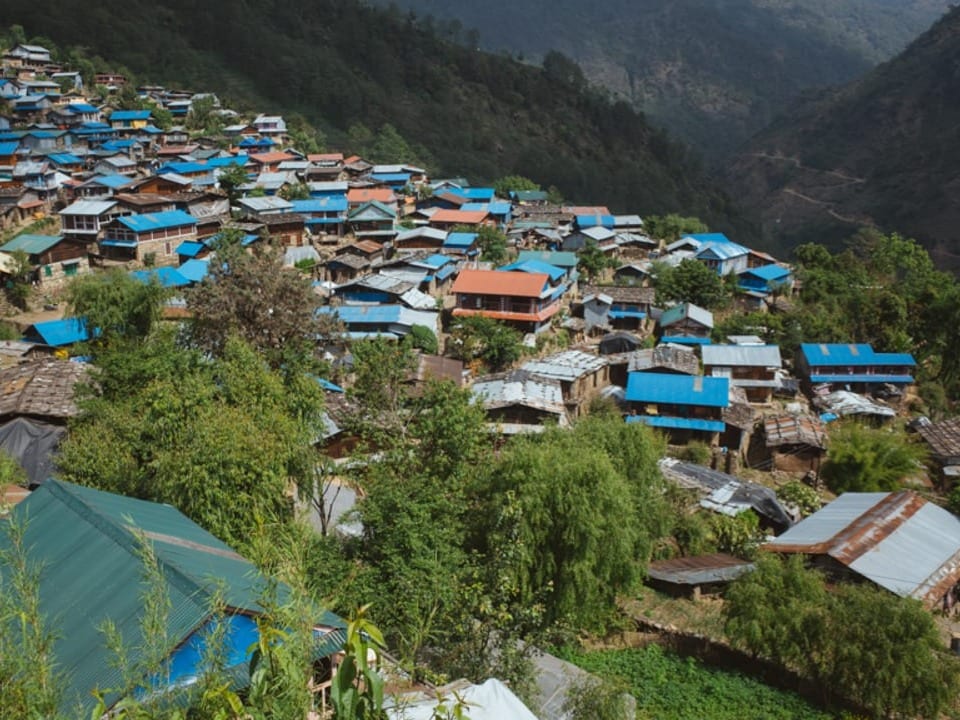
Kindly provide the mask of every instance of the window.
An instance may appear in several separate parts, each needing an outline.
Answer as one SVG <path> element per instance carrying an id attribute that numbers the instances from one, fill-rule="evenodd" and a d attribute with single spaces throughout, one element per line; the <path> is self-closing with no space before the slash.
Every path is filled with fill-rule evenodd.
<path id="1" fill-rule="evenodd" d="M 66 276 L 71 277 L 78 275 L 79 262 L 74 262 L 72 263 L 64 263 L 63 266 L 64 272 Z"/>
<path id="2" fill-rule="evenodd" d="M 52 277 L 53 271 L 51 266 L 50 265 L 46 265 L 45 267 L 44 265 L 44 276 L 47 277 Z"/>

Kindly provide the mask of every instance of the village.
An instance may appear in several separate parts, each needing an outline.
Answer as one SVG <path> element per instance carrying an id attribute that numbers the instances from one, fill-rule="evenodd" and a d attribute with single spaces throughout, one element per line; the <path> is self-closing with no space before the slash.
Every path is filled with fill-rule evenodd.
<path id="1" fill-rule="evenodd" d="M 210 94 L 143 85 L 134 90 L 147 109 L 116 109 L 111 102 L 126 85 L 122 74 L 104 74 L 88 89 L 79 74 L 54 62 L 45 47 L 21 44 L 4 52 L 0 92 L 0 274 L 8 291 L 3 310 L 19 337 L 0 341 L 0 447 L 24 467 L 29 487 L 9 487 L 3 500 L 31 516 L 30 539 L 58 576 L 45 585 L 54 611 L 83 619 L 106 607 L 125 614 L 138 602 L 136 553 L 125 517 L 133 517 L 163 553 L 184 557 L 187 581 L 200 588 L 204 574 L 215 573 L 231 587 L 246 587 L 250 562 L 172 508 L 118 497 L 56 480 L 57 449 L 81 407 L 74 388 L 90 374 L 84 347 L 100 330 L 69 314 L 65 291 L 74 279 L 118 269 L 168 290 L 163 322 L 184 320 L 182 293 L 205 282 L 226 238 L 253 254 L 268 244 L 283 253 L 283 263 L 309 278 L 323 317 L 337 330 L 316 343 L 326 363 L 324 430 L 315 447 L 336 467 L 349 469 L 362 445 L 343 418 L 351 403 L 353 347 L 370 340 L 416 347 L 412 386 L 440 379 L 471 391 L 495 447 L 525 436 L 572 428 L 595 412 L 615 412 L 624 422 L 654 428 L 668 448 L 658 467 L 668 483 L 694 494 L 697 510 L 727 516 L 754 513 L 768 553 L 801 555 L 839 581 L 867 582 L 919 602 L 942 619 L 946 646 L 960 579 L 960 521 L 940 501 L 960 471 L 960 422 L 950 419 L 935 422 L 911 412 L 917 363 L 913 355 L 863 343 L 803 342 L 791 347 L 772 344 L 760 316 L 774 317 L 793 306 L 804 284 L 792 265 L 719 232 L 697 231 L 657 237 L 640 214 L 616 214 L 602 206 L 578 206 L 523 183 L 475 186 L 464 178 L 434 178 L 429 170 L 403 161 L 380 165 L 348 152 L 300 152 L 280 115 L 236 113 Z M 892 492 L 833 494 L 820 478 L 834 429 L 851 421 L 910 435 L 930 459 L 911 474 L 909 487 Z M 754 559 L 723 552 L 651 561 L 646 582 L 664 594 L 697 600 L 716 594 L 756 565 Z M 658 292 L 657 274 L 688 269 L 696 263 L 718 279 L 727 300 L 711 308 Z M 76 665 L 70 688 L 79 697 L 95 686 L 95 630 L 70 627 L 62 663 Z M 331 612 L 316 628 L 328 655 L 337 653 L 348 626 Z M 236 648 L 255 637 L 256 602 L 240 592 Z M 199 102 L 222 119 L 217 135 L 187 129 L 187 119 Z M 824 507 L 805 511 L 777 491 L 801 483 L 815 493 Z M 188 677 L 199 657 L 182 645 L 172 683 Z M 182 624 L 182 642 L 196 634 L 205 612 L 198 608 Z M 755 324 L 744 332 L 725 332 L 731 317 L 750 315 Z M 354 532 L 347 503 L 332 521 L 343 534 Z M 491 355 L 496 327 L 510 330 L 504 353 Z M 131 583 L 123 592 L 95 573 L 101 568 Z M 75 565 L 90 567 L 81 592 Z M 107 542 L 121 534 L 126 550 Z M 69 550 L 72 563 L 52 562 Z M 158 113 L 173 121 L 158 127 Z"/>

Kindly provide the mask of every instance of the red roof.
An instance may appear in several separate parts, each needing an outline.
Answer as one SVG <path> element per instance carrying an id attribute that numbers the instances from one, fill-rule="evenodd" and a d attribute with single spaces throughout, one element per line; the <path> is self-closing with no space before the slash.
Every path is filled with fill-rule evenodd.
<path id="1" fill-rule="evenodd" d="M 430 218 L 429 223 L 479 224 L 488 217 L 489 213 L 483 210 L 475 211 L 468 211 L 441 209 L 434 213 Z"/>
<path id="2" fill-rule="evenodd" d="M 344 158 L 342 153 L 320 153 L 316 154 L 308 154 L 307 157 L 308 161 L 313 162 L 343 162 Z"/>
<path id="3" fill-rule="evenodd" d="M 347 196 L 348 204 L 359 204 L 367 202 L 376 201 L 387 204 L 393 203 L 397 200 L 394 192 L 389 188 L 354 188 L 349 190 Z"/>
<path id="4" fill-rule="evenodd" d="M 579 216 L 612 215 L 606 206 L 570 206 L 562 208 L 563 212 Z"/>
<path id="5" fill-rule="evenodd" d="M 549 281 L 548 275 L 541 273 L 520 273 L 485 270 L 463 269 L 452 286 L 451 293 L 491 295 L 503 295 L 519 297 L 540 297 Z"/>
<path id="6" fill-rule="evenodd" d="M 278 163 L 295 159 L 295 156 L 283 151 L 277 151 L 273 152 L 261 153 L 250 155 L 250 159 L 256 162 L 264 164 Z"/>

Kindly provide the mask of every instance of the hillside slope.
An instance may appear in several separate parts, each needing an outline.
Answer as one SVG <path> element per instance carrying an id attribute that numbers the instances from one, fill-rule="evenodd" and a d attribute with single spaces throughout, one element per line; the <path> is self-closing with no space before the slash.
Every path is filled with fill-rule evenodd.
<path id="1" fill-rule="evenodd" d="M 783 247 L 807 240 L 836 241 L 861 224 L 872 223 L 916 237 L 924 242 L 943 266 L 960 267 L 956 230 L 960 217 L 960 168 L 955 161 L 960 153 L 960 96 L 956 92 L 960 69 L 960 9 L 951 12 L 895 59 L 883 65 L 858 82 L 807 101 L 759 135 L 729 168 L 728 180 L 737 197 L 761 212 L 765 234 Z"/>
<path id="2" fill-rule="evenodd" d="M 458 32 L 462 41 L 480 42 L 483 47 L 519 53 L 536 61 L 551 49 L 558 49 L 582 64 L 590 80 L 604 85 L 646 113 L 655 123 L 688 142 L 716 164 L 761 127 L 804 89 L 848 82 L 900 51 L 948 8 L 948 0 L 603 0 L 587 3 L 577 0 L 556 0 L 548 5 L 536 0 L 490 0 L 484 3 L 468 3 L 461 0 L 399 0 L 400 4 L 424 15 L 433 14 L 441 30 L 454 35 L 460 25 L 480 31 L 477 39 L 467 30 Z"/>
<path id="3" fill-rule="evenodd" d="M 612 209 L 654 213 L 676 210 L 702 216 L 715 225 L 750 235 L 724 195 L 708 182 L 682 146 L 672 142 L 624 103 L 614 104 L 585 89 L 575 67 L 558 67 L 549 72 L 513 60 L 451 44 L 401 11 L 371 8 L 353 0 L 248 0 L 242 2 L 175 0 L 105 0 L 92 4 L 68 0 L 52 0 L 42 3 L 19 3 L 5 11 L 4 22 L 23 24 L 29 35 L 44 34 L 62 45 L 78 45 L 156 81 L 247 96 L 283 112 L 298 111 L 325 129 L 333 142 L 344 140 L 351 125 L 360 122 L 372 129 L 391 122 L 438 173 L 465 174 L 476 181 L 518 172 L 546 185 L 556 185 L 571 201 L 609 204 Z"/>

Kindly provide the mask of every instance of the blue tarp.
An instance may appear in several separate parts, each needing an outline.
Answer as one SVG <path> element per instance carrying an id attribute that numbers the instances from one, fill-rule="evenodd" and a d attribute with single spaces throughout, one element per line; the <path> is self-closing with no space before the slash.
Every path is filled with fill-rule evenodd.
<path id="1" fill-rule="evenodd" d="M 711 432 L 724 432 L 726 423 L 719 421 L 671 417 L 649 416 L 636 415 L 638 416 L 627 416 L 626 423 L 639 423 L 654 427 L 666 429 L 681 429 Z"/>

